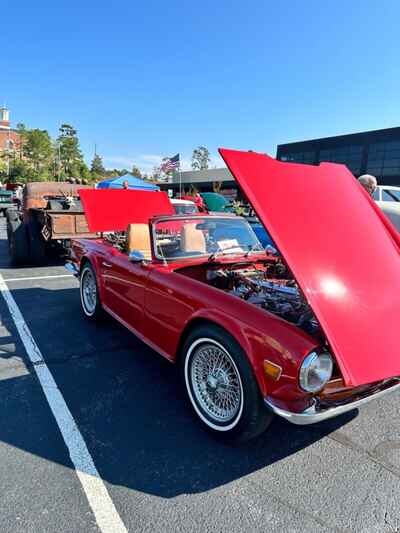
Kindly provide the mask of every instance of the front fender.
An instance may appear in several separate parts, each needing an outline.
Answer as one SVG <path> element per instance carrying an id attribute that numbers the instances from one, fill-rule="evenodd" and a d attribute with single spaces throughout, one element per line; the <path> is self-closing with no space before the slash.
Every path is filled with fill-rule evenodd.
<path id="1" fill-rule="evenodd" d="M 290 398 L 295 401 L 304 399 L 304 392 L 299 390 L 297 380 L 299 364 L 306 355 L 316 347 L 316 342 L 302 334 L 297 337 L 294 350 L 288 349 L 288 344 L 282 344 L 274 337 L 267 334 L 268 329 L 262 329 L 257 326 L 251 326 L 246 322 L 217 309 L 210 308 L 199 310 L 193 314 L 185 330 L 197 321 L 202 320 L 213 323 L 227 331 L 238 343 L 249 360 L 258 384 L 260 391 L 263 396 L 269 395 L 284 398 Z M 278 381 L 274 381 L 264 373 L 264 359 L 268 359 L 282 367 L 282 375 Z"/>

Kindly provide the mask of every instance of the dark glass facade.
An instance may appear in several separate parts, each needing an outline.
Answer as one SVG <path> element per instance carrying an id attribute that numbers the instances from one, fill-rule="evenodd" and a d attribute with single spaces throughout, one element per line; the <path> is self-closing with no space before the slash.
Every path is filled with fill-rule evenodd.
<path id="1" fill-rule="evenodd" d="M 356 177 L 366 173 L 373 174 L 378 179 L 378 183 L 384 185 L 400 185 L 400 127 L 319 139 L 279 145 L 277 151 L 277 159 L 284 161 L 312 164 L 318 164 L 322 162 L 344 163 Z"/>

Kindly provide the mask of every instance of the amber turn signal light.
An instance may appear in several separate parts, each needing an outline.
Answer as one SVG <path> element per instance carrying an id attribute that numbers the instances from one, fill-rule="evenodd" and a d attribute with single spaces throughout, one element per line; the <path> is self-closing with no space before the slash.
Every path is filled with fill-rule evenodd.
<path id="1" fill-rule="evenodd" d="M 275 364 L 268 360 L 264 360 L 263 365 L 265 374 L 269 377 L 276 381 L 280 379 L 282 372 L 282 368 L 278 365 Z"/>

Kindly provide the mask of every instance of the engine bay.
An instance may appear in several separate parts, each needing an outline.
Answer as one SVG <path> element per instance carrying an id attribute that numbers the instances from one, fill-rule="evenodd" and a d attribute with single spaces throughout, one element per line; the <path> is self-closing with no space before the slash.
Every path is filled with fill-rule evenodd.
<path id="1" fill-rule="evenodd" d="M 314 314 L 293 277 L 283 262 L 278 257 L 258 263 L 219 265 L 217 268 L 207 268 L 206 275 L 207 282 L 211 285 L 280 317 L 301 328 L 308 333 L 315 336 L 320 334 L 320 326 Z"/>

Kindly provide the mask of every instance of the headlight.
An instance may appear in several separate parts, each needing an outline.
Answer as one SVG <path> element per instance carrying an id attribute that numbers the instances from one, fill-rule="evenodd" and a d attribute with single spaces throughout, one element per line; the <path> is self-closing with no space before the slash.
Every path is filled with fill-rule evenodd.
<path id="1" fill-rule="evenodd" d="M 320 391 L 331 378 L 333 367 L 333 363 L 331 355 L 327 352 L 318 353 L 316 352 L 311 352 L 304 360 L 300 368 L 299 383 L 301 388 L 307 392 L 312 392 L 314 393 Z"/>

